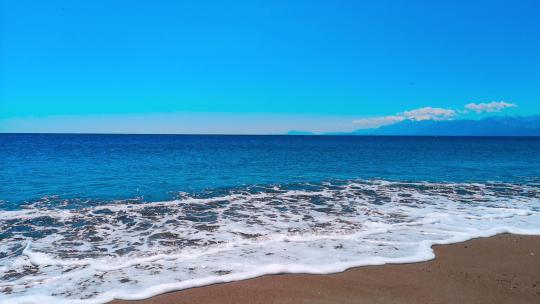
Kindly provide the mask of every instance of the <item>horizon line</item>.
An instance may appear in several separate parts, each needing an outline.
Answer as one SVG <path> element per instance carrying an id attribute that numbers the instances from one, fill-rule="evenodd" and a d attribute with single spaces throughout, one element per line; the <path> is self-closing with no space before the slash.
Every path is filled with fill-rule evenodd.
<path id="1" fill-rule="evenodd" d="M 510 137 L 535 138 L 540 138 L 540 135 L 409 135 L 406 134 L 402 135 L 396 134 L 392 135 L 388 134 L 383 135 L 365 134 L 327 134 L 323 133 L 303 134 L 245 134 L 223 133 L 117 133 L 71 132 L 0 132 L 0 135 L 137 135 L 178 136 L 276 136 L 299 137 L 312 137 L 316 136 L 337 137 L 497 137 L 506 138 Z"/>

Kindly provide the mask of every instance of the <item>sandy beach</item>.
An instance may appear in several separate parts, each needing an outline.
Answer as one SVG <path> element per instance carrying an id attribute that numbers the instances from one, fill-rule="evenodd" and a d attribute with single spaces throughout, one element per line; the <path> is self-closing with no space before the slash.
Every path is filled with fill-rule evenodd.
<path id="1" fill-rule="evenodd" d="M 164 294 L 149 299 L 138 301 L 113 301 L 111 304 L 232 303 L 390 303 L 540 303 L 540 237 L 504 234 L 489 238 L 477 239 L 458 244 L 435 246 L 436 259 L 427 262 L 395 265 L 359 267 L 341 273 L 326 275 L 314 275 L 290 274 L 265 276 L 249 280 L 208 286 Z"/>

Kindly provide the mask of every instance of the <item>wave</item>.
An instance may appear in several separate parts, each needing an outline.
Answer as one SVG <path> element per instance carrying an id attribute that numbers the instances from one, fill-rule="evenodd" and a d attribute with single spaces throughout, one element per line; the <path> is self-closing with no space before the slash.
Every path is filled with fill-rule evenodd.
<path id="1" fill-rule="evenodd" d="M 170 291 L 279 273 L 332 273 L 358 266 L 425 261 L 434 258 L 431 245 L 453 243 L 505 232 L 540 235 L 540 186 L 535 184 L 489 183 L 439 183 L 353 180 L 289 185 L 254 186 L 192 195 L 182 194 L 178 200 L 159 202 L 144 202 L 137 200 L 118 201 L 105 204 L 78 204 L 76 209 L 67 204 L 36 202 L 23 209 L 0 212 L 0 303 L 103 303 L 116 299 L 141 299 Z"/>

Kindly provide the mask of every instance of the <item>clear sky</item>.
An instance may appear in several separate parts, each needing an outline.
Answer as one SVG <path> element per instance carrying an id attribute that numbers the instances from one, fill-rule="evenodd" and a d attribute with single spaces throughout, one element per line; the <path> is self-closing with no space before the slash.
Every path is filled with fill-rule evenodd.
<path id="1" fill-rule="evenodd" d="M 109 132 L 160 133 L 278 133 L 293 129 L 317 131 L 345 131 L 391 123 L 406 119 L 439 119 L 478 118 L 488 115 L 540 115 L 540 1 L 215 1 L 49 1 L 0 0 L 0 132 Z"/>

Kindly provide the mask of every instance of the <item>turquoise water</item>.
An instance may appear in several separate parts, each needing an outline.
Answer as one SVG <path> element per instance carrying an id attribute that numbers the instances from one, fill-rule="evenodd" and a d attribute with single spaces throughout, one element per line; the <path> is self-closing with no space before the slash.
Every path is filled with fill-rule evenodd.
<path id="1" fill-rule="evenodd" d="M 430 245 L 452 243 L 505 232 L 540 235 L 540 138 L 287 136 L 103 135 L 56 135 L 0 134 L 0 303 L 104 303 L 115 298 L 140 299 L 169 291 L 278 273 L 333 273 L 357 266 L 421 261 L 434 258 Z"/>
<path id="2" fill-rule="evenodd" d="M 179 192 L 197 192 L 231 187 L 354 179 L 381 179 L 415 181 L 479 182 L 496 181 L 526 183 L 540 181 L 540 138 L 438 137 L 280 136 L 117 135 L 28 135 L 0 134 L 0 156 L 3 168 L 0 173 L 0 199 L 4 201 L 2 208 L 14 208 L 22 202 L 32 202 L 43 198 L 107 200 L 120 199 L 137 199 L 151 201 L 175 198 Z"/>

